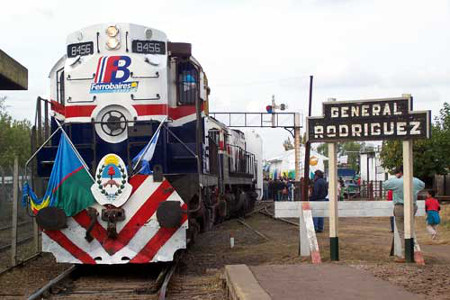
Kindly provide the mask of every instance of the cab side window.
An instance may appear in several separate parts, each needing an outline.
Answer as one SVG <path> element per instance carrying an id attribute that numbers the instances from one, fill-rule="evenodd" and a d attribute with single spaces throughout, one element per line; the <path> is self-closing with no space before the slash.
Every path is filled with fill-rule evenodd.
<path id="1" fill-rule="evenodd" d="M 56 72 L 56 78 L 57 96 L 57 102 L 63 105 L 65 105 L 65 98 L 64 79 L 64 68 L 61 69 Z"/>
<path id="2" fill-rule="evenodd" d="M 196 100 L 199 96 L 199 74 L 194 64 L 188 61 L 184 62 L 179 62 L 177 66 L 177 83 L 178 105 L 194 105 Z"/>

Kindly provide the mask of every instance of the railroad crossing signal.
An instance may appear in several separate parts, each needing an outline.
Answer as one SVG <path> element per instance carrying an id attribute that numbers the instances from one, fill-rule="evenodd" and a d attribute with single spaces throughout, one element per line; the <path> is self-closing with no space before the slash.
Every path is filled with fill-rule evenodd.
<path id="1" fill-rule="evenodd" d="M 275 116 L 276 110 L 279 109 L 282 111 L 286 110 L 287 109 L 287 105 L 283 104 L 277 105 L 275 102 L 275 97 L 276 96 L 272 95 L 272 103 L 271 105 L 267 105 L 266 108 L 267 113 L 273 114 L 272 117 L 272 127 L 276 127 Z"/>
<path id="2" fill-rule="evenodd" d="M 275 102 L 275 97 L 273 94 L 272 99 L 272 105 L 267 105 L 266 108 L 267 113 L 275 113 L 277 109 L 280 109 L 282 111 L 286 110 L 289 107 L 285 104 L 283 104 L 277 105 Z"/>

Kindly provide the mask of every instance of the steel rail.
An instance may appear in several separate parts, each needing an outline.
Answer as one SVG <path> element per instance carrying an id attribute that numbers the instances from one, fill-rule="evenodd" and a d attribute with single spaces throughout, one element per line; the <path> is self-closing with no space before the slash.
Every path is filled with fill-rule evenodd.
<path id="1" fill-rule="evenodd" d="M 258 235 L 264 239 L 268 241 L 270 241 L 270 238 L 269 238 L 265 235 L 260 232 L 249 225 L 244 221 L 241 219 L 237 219 L 237 221 L 246 227 L 253 231 Z"/>
<path id="2" fill-rule="evenodd" d="M 27 237 L 21 240 L 17 241 L 17 245 L 20 245 L 25 243 L 30 240 L 34 238 L 34 236 L 29 236 L 31 237 Z M 8 245 L 0 246 L 0 252 L 2 252 L 10 248 L 12 244 L 6 244 Z"/>
<path id="3" fill-rule="evenodd" d="M 266 206 L 265 211 L 266 212 L 261 211 L 257 211 L 261 214 L 271 218 L 275 220 L 276 220 L 289 224 L 299 227 L 299 224 L 295 222 L 290 221 L 283 218 L 275 218 L 274 215 L 269 212 L 268 211 Z"/>
<path id="4" fill-rule="evenodd" d="M 32 224 L 32 221 L 25 221 L 17 224 L 18 227 L 21 226 L 28 224 Z M 4 231 L 12 228 L 12 226 L 7 226 L 3 227 L 0 227 L 0 231 Z"/>
<path id="5" fill-rule="evenodd" d="M 181 256 L 180 255 L 170 268 L 166 274 L 163 282 L 159 290 L 159 293 L 158 300 L 165 300 L 166 298 L 167 291 L 168 285 L 175 271 L 178 266 L 180 259 Z"/>
<path id="6" fill-rule="evenodd" d="M 42 255 L 42 252 L 39 252 L 29 257 L 13 266 L 11 266 L 5 269 L 0 271 L 0 276 L 10 271 L 15 268 L 23 265 L 33 260 Z"/>
<path id="7" fill-rule="evenodd" d="M 42 295 L 52 287 L 57 284 L 61 281 L 66 278 L 71 274 L 77 269 L 77 265 L 73 265 L 67 269 L 60 274 L 58 276 L 51 280 L 45 285 L 27 298 L 29 300 L 31 300 L 40 299 Z"/>

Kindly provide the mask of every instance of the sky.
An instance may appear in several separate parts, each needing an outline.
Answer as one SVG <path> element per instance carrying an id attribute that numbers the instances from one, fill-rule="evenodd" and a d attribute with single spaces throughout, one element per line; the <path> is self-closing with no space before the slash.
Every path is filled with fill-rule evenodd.
<path id="1" fill-rule="evenodd" d="M 14 0 L 0 10 L 0 25 L 2 36 L 0 48 L 29 69 L 29 91 L 0 92 L 7 97 L 8 109 L 14 118 L 34 120 L 35 99 L 39 96 L 47 96 L 49 88 L 48 73 L 57 60 L 64 54 L 66 36 L 84 27 L 95 24 L 129 22 L 163 30 L 171 41 L 192 43 L 193 54 L 206 71 L 211 89 L 210 111 L 264 111 L 274 94 L 277 103 L 286 103 L 289 112 L 301 112 L 303 125 L 308 111 L 309 76 L 314 75 L 312 115 L 322 115 L 322 102 L 330 98 L 349 100 L 398 97 L 406 93 L 414 96 L 414 110 L 431 110 L 434 117 L 445 102 L 450 102 L 450 2 L 442 0 L 425 1 L 383 0 L 370 1 L 346 0 L 280 0 L 274 1 L 238 0 L 144 1 L 86 0 L 68 1 L 44 0 Z M 282 142 L 291 134 L 282 129 L 260 129 L 264 142 L 264 157 L 269 158 L 283 152 Z"/>

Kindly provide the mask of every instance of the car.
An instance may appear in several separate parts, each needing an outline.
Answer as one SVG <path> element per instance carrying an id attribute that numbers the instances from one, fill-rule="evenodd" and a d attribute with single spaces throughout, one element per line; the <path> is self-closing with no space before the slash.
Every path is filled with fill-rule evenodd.
<path id="1" fill-rule="evenodd" d="M 353 198 L 359 195 L 359 187 L 355 179 L 345 179 L 344 181 L 344 185 L 343 190 L 344 198 Z"/>

